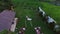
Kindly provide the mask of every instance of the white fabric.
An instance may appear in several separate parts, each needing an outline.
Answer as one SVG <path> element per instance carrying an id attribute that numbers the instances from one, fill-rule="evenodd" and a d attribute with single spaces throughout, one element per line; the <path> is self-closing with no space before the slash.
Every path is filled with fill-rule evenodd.
<path id="1" fill-rule="evenodd" d="M 17 22 L 16 24 L 16 22 L 18 18 L 15 18 L 14 20 L 14 24 L 11 25 L 11 27 L 10 31 L 14 32 L 15 30 Z"/>
<path id="2" fill-rule="evenodd" d="M 45 12 L 43 12 L 42 16 L 43 14 L 43 18 L 45 16 Z"/>
<path id="3" fill-rule="evenodd" d="M 38 28 L 33 28 L 36 30 Z"/>
<path id="4" fill-rule="evenodd" d="M 26 17 L 28 21 L 29 21 L 33 20 L 27 16 Z"/>
<path id="5" fill-rule="evenodd" d="M 45 13 L 39 6 L 39 12 L 40 12 L 44 13 L 42 14 L 44 18 L 45 14 Z"/>
<path id="6" fill-rule="evenodd" d="M 48 16 L 48 21 L 47 19 L 48 23 L 54 22 L 54 18 L 53 20 L 52 18 Z"/>
<path id="7" fill-rule="evenodd" d="M 23 30 L 26 30 L 24 27 Z"/>
<path id="8" fill-rule="evenodd" d="M 31 18 L 27 18 L 28 22 L 29 21 L 33 20 Z"/>
<path id="9" fill-rule="evenodd" d="M 40 8 L 39 6 L 39 11 L 44 11 Z"/>

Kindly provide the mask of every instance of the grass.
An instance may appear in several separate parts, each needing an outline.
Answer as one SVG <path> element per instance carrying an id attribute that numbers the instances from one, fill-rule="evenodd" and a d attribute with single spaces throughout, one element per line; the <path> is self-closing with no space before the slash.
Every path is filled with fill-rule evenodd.
<path id="1" fill-rule="evenodd" d="M 0 32 L 0 34 L 7 34 L 7 30 L 3 30 L 5 31 Z"/>
<path id="2" fill-rule="evenodd" d="M 49 15 L 58 22 L 56 23 L 59 24 L 60 24 L 60 6 L 56 6 L 48 3 L 42 2 L 41 3 L 42 9 Z"/>
<path id="3" fill-rule="evenodd" d="M 44 11 L 46 11 L 46 13 L 56 20 L 58 23 L 59 21 L 59 16 L 60 18 L 59 13 L 60 13 L 59 10 L 60 12 L 59 8 L 60 10 L 59 6 L 55 6 L 44 2 L 40 2 L 36 0 L 29 0 L 31 1 L 27 0 L 13 0 L 15 6 L 16 16 L 17 17 L 19 18 L 19 21 L 17 25 L 17 28 L 21 28 L 21 27 L 25 26 L 25 17 L 26 15 L 30 16 L 33 20 L 32 21 L 33 26 L 32 28 L 30 24 L 27 20 L 26 24 L 27 22 L 27 28 L 26 26 L 27 30 L 26 29 L 25 34 L 36 34 L 34 30 L 34 27 L 39 26 L 40 26 L 44 34 L 54 34 L 54 32 L 49 29 L 45 23 L 45 22 L 42 21 L 42 18 L 40 18 L 38 13 L 36 9 L 39 7 L 37 6 L 41 6 Z"/>

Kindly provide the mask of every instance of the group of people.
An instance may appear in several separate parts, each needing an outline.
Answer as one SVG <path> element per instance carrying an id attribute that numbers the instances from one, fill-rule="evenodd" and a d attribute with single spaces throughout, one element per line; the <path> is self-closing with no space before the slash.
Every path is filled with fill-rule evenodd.
<path id="1" fill-rule="evenodd" d="M 41 29 L 41 27 L 36 27 L 34 28 L 36 32 L 36 34 L 44 34 Z"/>
<path id="2" fill-rule="evenodd" d="M 34 27 L 34 29 L 36 33 L 37 34 L 43 34 L 42 29 L 41 31 L 41 27 Z M 25 27 L 20 28 L 18 33 L 16 34 L 25 34 L 26 29 L 26 25 Z M 26 19 L 27 21 L 31 21 L 32 19 L 28 16 L 26 16 Z"/>
<path id="3" fill-rule="evenodd" d="M 43 16 L 44 21 L 45 21 L 47 25 L 48 23 L 48 27 L 52 30 L 56 32 L 56 34 L 60 34 L 60 30 L 59 29 L 60 27 L 57 23 L 56 25 L 56 21 L 51 17 L 46 14 L 41 8 L 42 7 L 38 7 L 39 14 L 42 18 Z M 41 27 L 35 27 L 34 29 L 36 33 L 37 34 L 43 34 L 42 30 L 41 32 Z M 26 34 L 24 33 L 26 29 L 24 26 L 22 29 L 21 27 L 18 33 L 19 34 Z M 31 21 L 32 19 L 28 16 L 26 16 L 26 20 Z"/>
<path id="4" fill-rule="evenodd" d="M 37 34 L 43 34 L 42 30 L 41 32 L 41 27 L 35 27 L 34 29 L 36 33 Z M 21 27 L 23 28 L 20 28 L 18 33 L 16 34 L 25 34 L 26 27 L 25 29 L 25 27 Z"/>
<path id="5" fill-rule="evenodd" d="M 20 28 L 18 34 L 25 34 L 26 27 L 25 29 L 25 27 L 21 27 L 23 28 Z"/>
<path id="6" fill-rule="evenodd" d="M 38 7 L 39 14 L 42 18 L 43 16 L 43 18 L 46 23 L 47 25 L 48 23 L 48 27 L 54 31 L 57 31 L 58 30 L 60 26 L 57 24 L 56 25 L 56 21 L 45 13 L 41 8 L 42 7 Z M 58 32 L 60 32 L 59 30 Z"/>

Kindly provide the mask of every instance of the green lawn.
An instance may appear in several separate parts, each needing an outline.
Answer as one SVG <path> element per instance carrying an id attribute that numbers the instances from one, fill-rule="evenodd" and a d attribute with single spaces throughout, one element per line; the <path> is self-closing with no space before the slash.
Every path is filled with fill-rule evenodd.
<path id="1" fill-rule="evenodd" d="M 30 16 L 33 20 L 32 21 L 33 26 L 32 28 L 30 24 L 27 20 L 26 24 L 27 22 L 27 26 L 26 29 L 27 27 L 25 34 L 36 34 L 34 30 L 34 27 L 39 26 L 40 26 L 44 34 L 54 34 L 54 32 L 49 29 L 45 23 L 46 22 L 43 22 L 41 17 L 39 15 L 37 10 L 38 6 L 41 6 L 44 11 L 46 11 L 46 13 L 52 17 L 59 23 L 59 12 L 60 14 L 59 10 L 60 12 L 59 8 L 60 10 L 59 6 L 50 5 L 50 4 L 44 2 L 40 2 L 36 0 L 29 0 L 31 1 L 27 0 L 13 0 L 15 6 L 16 16 L 17 17 L 19 18 L 19 21 L 17 25 L 17 28 L 21 28 L 21 27 L 25 26 L 25 17 L 26 15 Z"/>
<path id="2" fill-rule="evenodd" d="M 45 12 L 57 21 L 57 25 L 58 23 L 60 26 L 60 6 L 57 6 L 53 5 L 43 2 L 41 2 L 41 6 L 43 10 L 44 9 Z"/>

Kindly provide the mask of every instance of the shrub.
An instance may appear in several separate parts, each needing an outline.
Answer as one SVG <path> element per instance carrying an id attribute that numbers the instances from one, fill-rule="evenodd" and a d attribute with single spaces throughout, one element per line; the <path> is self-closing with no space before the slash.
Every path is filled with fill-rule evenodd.
<path id="1" fill-rule="evenodd" d="M 9 9 L 12 4 L 11 0 L 0 0 L 0 12 L 4 10 L 5 9 Z"/>

